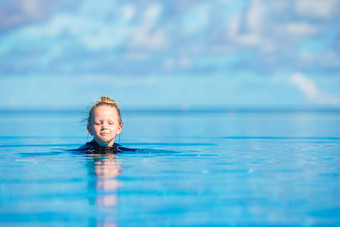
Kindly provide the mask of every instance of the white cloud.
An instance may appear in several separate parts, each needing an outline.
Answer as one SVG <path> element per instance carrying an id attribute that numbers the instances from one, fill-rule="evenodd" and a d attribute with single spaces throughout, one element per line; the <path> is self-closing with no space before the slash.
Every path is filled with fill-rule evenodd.
<path id="1" fill-rule="evenodd" d="M 291 83 L 295 85 L 304 95 L 308 100 L 309 102 L 319 104 L 340 104 L 340 100 L 338 98 L 325 93 L 321 92 L 317 86 L 317 84 L 313 80 L 308 78 L 304 75 L 301 73 L 294 73 L 290 78 Z"/>
<path id="2" fill-rule="evenodd" d="M 158 19 L 161 14 L 162 10 L 162 6 L 158 4 L 154 4 L 147 8 L 144 15 L 144 20 L 149 23 L 155 23 Z"/>
<path id="3" fill-rule="evenodd" d="M 154 25 L 158 19 L 162 11 L 162 7 L 157 4 L 153 4 L 145 11 L 142 23 L 139 27 L 135 25 L 130 25 L 129 22 L 135 16 L 136 10 L 133 5 L 124 5 L 121 9 L 120 13 L 124 20 L 113 21 L 109 23 L 104 23 L 100 20 L 94 20 L 93 18 L 81 15 L 57 14 L 50 20 L 44 24 L 36 24 L 24 28 L 22 32 L 24 37 L 31 37 L 35 39 L 38 37 L 46 37 L 57 38 L 65 33 L 70 34 L 87 48 L 96 51 L 111 48 L 121 45 L 129 45 L 132 47 L 154 49 L 164 48 L 168 43 L 168 38 L 165 34 L 165 29 L 155 29 Z M 130 41 L 128 37 L 134 37 Z"/>
<path id="4" fill-rule="evenodd" d="M 130 40 L 129 44 L 131 47 L 144 48 L 156 50 L 157 49 L 161 49 L 167 46 L 169 41 L 167 36 L 166 35 L 164 30 L 160 29 L 156 30 L 157 31 L 152 31 L 153 27 L 151 24 L 145 23 L 147 24 L 144 24 L 136 30 L 132 37 L 132 40 Z"/>
<path id="5" fill-rule="evenodd" d="M 129 26 L 124 26 L 117 24 L 113 24 L 109 25 L 96 21 L 90 19 L 92 18 L 88 18 L 80 16 L 62 15 L 59 14 L 54 17 L 48 22 L 44 24 L 37 24 L 29 26 L 23 29 L 22 33 L 24 37 L 31 37 L 35 39 L 38 37 L 49 37 L 54 38 L 66 33 L 70 34 L 76 39 L 90 50 L 99 50 L 109 48 L 113 48 L 123 43 L 126 38 L 129 34 L 130 30 Z"/>
<path id="6" fill-rule="evenodd" d="M 278 0 L 271 2 L 260 0 L 252 0 L 249 5 L 248 9 L 237 14 L 230 18 L 228 25 L 228 30 L 227 34 L 229 38 L 241 44 L 257 44 L 262 45 L 271 40 L 276 40 L 285 35 L 289 36 L 290 39 L 282 39 L 281 46 L 284 45 L 286 40 L 287 45 L 298 42 L 301 37 L 308 38 L 316 35 L 319 31 L 319 26 L 311 21 L 305 20 L 303 22 L 299 22 L 295 19 L 291 18 L 292 13 L 291 12 L 287 14 L 287 10 L 292 11 L 298 11 L 301 15 L 302 19 L 315 14 L 320 16 L 326 20 L 334 16 L 334 8 L 336 8 L 337 2 L 336 0 L 327 0 L 323 1 L 315 0 L 297 0 L 295 4 L 285 0 Z"/>
<path id="7" fill-rule="evenodd" d="M 257 32 L 261 31 L 263 24 L 264 26 L 264 22 L 266 11 L 265 5 L 267 5 L 261 0 L 252 0 L 250 4 L 250 8 L 246 16 L 246 18 L 247 26 L 250 32 Z"/>
<path id="8" fill-rule="evenodd" d="M 291 76 L 291 82 L 299 88 L 303 93 L 305 95 L 310 99 L 316 98 L 319 94 L 319 92 L 317 88 L 315 82 L 310 79 L 309 79 L 302 74 L 300 73 L 296 73 Z"/>
<path id="9" fill-rule="evenodd" d="M 55 37 L 59 35 L 64 31 L 69 32 L 72 34 L 77 34 L 82 32 L 82 28 L 86 25 L 90 26 L 89 27 L 93 26 L 92 23 L 87 20 L 86 19 L 73 16 L 59 14 L 59 15 L 54 16 L 51 20 L 44 24 L 35 24 L 27 27 L 22 30 L 23 35 L 27 37 L 40 37 L 42 36 Z"/>
<path id="10" fill-rule="evenodd" d="M 307 23 L 288 23 L 283 26 L 280 26 L 280 28 L 276 29 L 282 32 L 286 35 L 291 36 L 289 35 L 302 36 L 311 36 L 317 33 L 318 29 L 318 27 L 314 25 Z"/>
<path id="11" fill-rule="evenodd" d="M 323 1 L 317 0 L 296 0 L 295 3 L 296 10 L 300 15 L 307 16 L 311 16 L 324 19 L 328 19 L 333 17 L 334 15 L 338 13 L 337 2 L 339 1 L 335 0 L 321 0 Z"/>
<path id="12" fill-rule="evenodd" d="M 232 39 L 234 39 L 237 35 L 238 32 L 240 28 L 240 24 L 241 24 L 240 22 L 241 18 L 240 14 L 236 14 L 235 16 L 230 18 L 228 25 L 227 36 Z"/>
<path id="13" fill-rule="evenodd" d="M 295 1 L 277 0 L 273 1 L 255 0 L 251 0 L 246 10 L 236 13 L 229 19 L 226 34 L 226 41 L 224 45 L 228 46 L 233 51 L 237 51 L 241 48 L 253 47 L 259 54 L 261 62 L 270 63 L 274 55 L 276 60 L 273 64 L 276 67 L 275 62 L 289 62 L 294 64 L 293 60 L 300 65 L 310 67 L 314 64 L 327 68 L 333 68 L 340 67 L 340 60 L 335 51 L 328 51 L 328 53 L 321 53 L 321 50 L 310 53 L 301 53 L 300 48 L 305 41 L 315 40 L 329 50 L 335 48 L 331 43 L 332 37 L 335 38 L 338 33 L 335 29 L 330 30 L 334 22 L 339 19 L 334 10 L 340 7 L 340 1 L 330 0 L 321 1 L 319 0 L 299 0 Z M 313 19 L 317 16 L 317 20 Z"/>
<path id="14" fill-rule="evenodd" d="M 132 5 L 126 5 L 122 7 L 122 20 L 127 21 L 129 21 L 133 19 L 136 13 L 136 8 Z"/>
<path id="15" fill-rule="evenodd" d="M 42 3 L 41 2 L 40 0 L 32 0 L 28 1 L 21 1 L 22 7 L 25 11 L 27 13 L 31 15 L 38 14 Z"/>
<path id="16" fill-rule="evenodd" d="M 238 36 L 238 41 L 240 44 L 249 45 L 257 45 L 261 43 L 261 36 L 259 36 L 259 34 L 250 33 L 248 34 Z"/>
<path id="17" fill-rule="evenodd" d="M 307 65 L 314 66 L 318 66 L 334 68 L 340 67 L 340 59 L 336 52 L 332 50 L 328 50 L 330 51 L 316 52 L 306 51 L 300 52 L 299 56 L 301 60 L 302 64 Z"/>
<path id="18" fill-rule="evenodd" d="M 261 42 L 261 38 L 262 40 L 261 33 L 256 29 L 260 28 L 258 26 L 254 24 L 250 25 L 251 29 L 246 31 L 248 32 L 240 32 L 242 26 L 241 26 L 243 22 L 241 16 L 237 15 L 229 20 L 229 28 L 227 34 L 229 39 L 239 44 L 244 45 L 259 45 Z M 255 17 L 255 15 L 254 15 L 250 17 Z M 253 14 L 254 12 L 250 13 Z"/>

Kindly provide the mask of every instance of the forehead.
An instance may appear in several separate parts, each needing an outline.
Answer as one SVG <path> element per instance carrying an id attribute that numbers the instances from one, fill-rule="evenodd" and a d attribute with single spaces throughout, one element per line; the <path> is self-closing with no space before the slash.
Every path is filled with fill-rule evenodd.
<path id="1" fill-rule="evenodd" d="M 92 116 L 93 118 L 98 117 L 107 117 L 118 118 L 118 116 L 116 108 L 108 105 L 102 105 L 93 109 Z"/>

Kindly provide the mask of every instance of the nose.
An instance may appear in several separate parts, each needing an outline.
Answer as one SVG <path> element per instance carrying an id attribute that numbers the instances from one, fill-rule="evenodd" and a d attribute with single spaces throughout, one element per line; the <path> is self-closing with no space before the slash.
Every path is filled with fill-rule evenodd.
<path id="1" fill-rule="evenodd" d="M 102 125 L 102 128 L 105 129 L 107 128 L 108 124 L 104 122 Z"/>

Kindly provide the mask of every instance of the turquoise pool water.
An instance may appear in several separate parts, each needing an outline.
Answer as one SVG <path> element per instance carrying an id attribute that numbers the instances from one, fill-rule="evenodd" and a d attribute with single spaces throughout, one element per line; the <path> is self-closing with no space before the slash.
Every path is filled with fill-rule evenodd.
<path id="1" fill-rule="evenodd" d="M 76 111 L 42 112 L 1 111 L 0 116 L 0 147 L 1 151 L 0 166 L 1 179 L 0 192 L 0 226 L 159 226 L 242 225 L 340 225 L 340 113 L 335 111 L 315 112 L 230 112 L 226 111 L 214 112 L 123 112 L 124 129 L 119 139 L 120 143 L 128 147 L 144 149 L 138 152 L 96 157 L 76 154 L 69 150 L 79 147 L 87 141 L 86 125 L 81 122 L 85 115 Z"/>

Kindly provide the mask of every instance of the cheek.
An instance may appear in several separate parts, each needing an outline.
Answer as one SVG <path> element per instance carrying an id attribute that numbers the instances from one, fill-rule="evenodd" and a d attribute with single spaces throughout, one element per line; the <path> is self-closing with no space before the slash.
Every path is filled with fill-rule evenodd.
<path id="1" fill-rule="evenodd" d="M 94 131 L 95 132 L 99 131 L 99 127 L 95 125 L 92 127 L 93 132 Z"/>
<path id="2" fill-rule="evenodd" d="M 116 127 L 115 126 L 111 126 L 113 127 L 110 127 L 111 132 L 112 131 L 116 131 Z"/>

